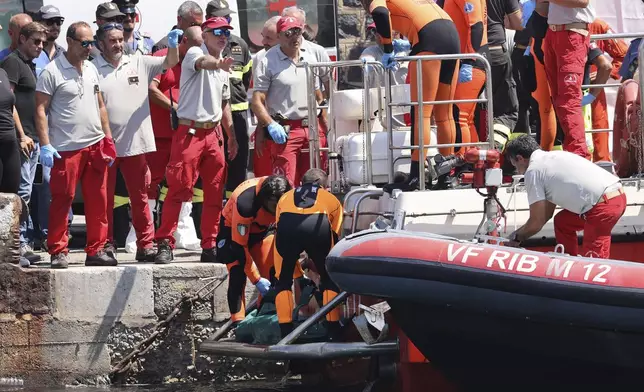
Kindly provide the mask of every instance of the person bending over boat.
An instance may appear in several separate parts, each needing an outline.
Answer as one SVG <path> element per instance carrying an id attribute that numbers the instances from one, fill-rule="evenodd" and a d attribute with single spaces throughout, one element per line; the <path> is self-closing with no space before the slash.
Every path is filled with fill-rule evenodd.
<path id="1" fill-rule="evenodd" d="M 554 217 L 555 236 L 557 243 L 564 246 L 564 251 L 569 254 L 597 258 L 608 258 L 610 254 L 611 231 L 624 213 L 626 206 L 626 197 L 619 178 L 581 156 L 565 151 L 543 151 L 531 135 L 522 135 L 507 144 L 505 151 L 506 156 L 519 173 L 523 175 L 530 208 L 529 220 L 521 227 L 510 235 L 510 246 L 519 246 L 521 242 L 538 233 L 553 214 L 557 206 L 563 209 Z M 581 255 L 578 251 L 577 231 L 584 230 L 584 236 Z"/>
<path id="2" fill-rule="evenodd" d="M 292 292 L 293 276 L 301 253 L 306 252 L 309 258 L 313 261 L 320 276 L 320 289 L 323 293 L 323 304 L 326 304 L 338 295 L 339 289 L 331 280 L 326 270 L 325 263 L 326 257 L 331 249 L 338 240 L 342 228 L 343 206 L 336 197 L 325 189 L 328 184 L 328 175 L 320 169 L 310 169 L 304 174 L 301 186 L 285 193 L 278 203 L 276 211 L 276 231 L 274 259 L 277 282 L 275 286 L 277 315 L 283 338 L 293 330 L 292 318 L 294 307 Z M 340 329 L 340 310 L 336 308 L 326 315 L 330 337 L 336 337 Z"/>
<path id="3" fill-rule="evenodd" d="M 382 39 L 384 54 L 380 60 L 387 69 L 395 68 L 394 48 L 399 42 L 392 41 L 392 30 L 397 31 L 409 40 L 411 47 L 410 55 L 417 56 L 443 54 L 460 54 L 460 42 L 457 29 L 448 14 L 433 0 L 361 0 L 366 11 L 370 13 L 376 26 L 376 30 Z M 445 60 L 441 61 L 422 61 L 422 101 L 445 101 L 454 99 L 458 77 L 458 60 Z M 437 139 L 439 144 L 454 144 L 456 139 L 456 127 L 453 115 L 453 104 L 436 105 L 435 118 L 438 129 Z M 419 123 L 423 124 L 424 145 L 430 144 L 430 130 L 433 105 L 423 105 L 423 113 L 418 113 L 418 106 L 412 108 L 412 145 L 417 145 L 419 140 Z M 419 188 L 419 159 L 426 159 L 427 149 L 413 149 L 410 175 L 406 182 L 386 185 L 385 190 L 389 192 L 397 188 L 408 192 Z M 418 102 L 416 61 L 411 61 L 409 65 L 411 101 Z M 453 146 L 438 149 L 443 156 L 448 156 L 454 152 Z"/>
<path id="4" fill-rule="evenodd" d="M 258 289 L 261 295 L 265 295 L 270 289 L 270 270 L 273 264 L 271 257 L 271 251 L 273 247 L 273 236 L 270 229 L 275 224 L 275 213 L 277 202 L 284 193 L 292 188 L 285 176 L 273 175 L 269 176 L 250 179 L 242 183 L 235 189 L 223 210 L 217 242 L 216 261 L 227 265 L 229 276 L 229 283 L 227 295 L 232 321 L 236 323 L 245 318 L 245 286 L 247 277 Z"/>

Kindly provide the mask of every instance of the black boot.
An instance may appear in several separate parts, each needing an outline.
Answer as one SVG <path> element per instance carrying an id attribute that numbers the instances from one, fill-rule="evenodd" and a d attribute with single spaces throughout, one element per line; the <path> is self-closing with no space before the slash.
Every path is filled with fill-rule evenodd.
<path id="1" fill-rule="evenodd" d="M 284 338 L 290 334 L 294 329 L 293 323 L 280 323 L 279 325 L 281 333 L 281 338 Z"/>
<path id="2" fill-rule="evenodd" d="M 412 159 L 410 173 L 406 180 L 403 182 L 387 184 L 383 187 L 384 192 L 391 193 L 395 189 L 399 189 L 403 191 L 413 191 L 419 189 L 420 180 L 419 179 L 420 166 L 418 161 L 413 161 Z"/>

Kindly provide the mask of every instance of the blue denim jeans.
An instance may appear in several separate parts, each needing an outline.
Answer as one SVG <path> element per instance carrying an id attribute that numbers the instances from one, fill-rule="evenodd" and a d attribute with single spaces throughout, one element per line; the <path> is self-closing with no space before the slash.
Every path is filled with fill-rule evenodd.
<path id="1" fill-rule="evenodd" d="M 18 194 L 28 206 L 31 199 L 33 185 L 40 154 L 39 144 L 37 142 L 34 149 L 28 158 L 21 154 L 21 180 L 18 192 Z M 22 221 L 20 227 L 20 241 L 21 245 L 28 244 L 33 241 L 33 223 L 30 215 L 26 220 Z"/>

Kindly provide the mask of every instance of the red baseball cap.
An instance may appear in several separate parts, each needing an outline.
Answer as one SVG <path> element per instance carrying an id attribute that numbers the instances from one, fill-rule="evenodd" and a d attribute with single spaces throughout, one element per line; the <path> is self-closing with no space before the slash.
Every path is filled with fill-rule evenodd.
<path id="1" fill-rule="evenodd" d="M 277 32 L 280 33 L 284 31 L 286 31 L 293 28 L 297 28 L 301 29 L 303 28 L 303 24 L 299 22 L 296 18 L 288 16 L 283 16 L 278 20 L 277 25 Z"/>
<path id="2" fill-rule="evenodd" d="M 373 23 L 369 24 L 366 28 L 366 30 L 372 29 L 376 29 L 376 27 L 375 23 Z"/>
<path id="3" fill-rule="evenodd" d="M 233 28 L 229 23 L 227 19 L 223 17 L 212 17 L 203 22 L 201 26 L 202 31 L 206 30 L 207 29 L 220 29 L 222 28 L 232 30 Z"/>

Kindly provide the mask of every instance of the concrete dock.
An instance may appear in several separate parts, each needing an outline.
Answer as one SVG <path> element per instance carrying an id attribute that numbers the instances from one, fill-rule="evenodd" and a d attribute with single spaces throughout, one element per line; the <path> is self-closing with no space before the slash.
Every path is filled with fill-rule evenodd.
<path id="1" fill-rule="evenodd" d="M 192 292 L 211 281 L 219 286 L 209 298 L 189 305 L 154 344 L 152 349 L 136 361 L 133 370 L 120 382 L 148 384 L 200 381 L 223 382 L 239 379 L 263 378 L 265 372 L 284 375 L 280 364 L 260 363 L 234 358 L 211 357 L 197 353 L 198 344 L 213 334 L 229 316 L 226 298 L 227 274 L 225 265 L 198 262 L 199 252 L 177 251 L 174 264 L 160 265 L 137 263 L 133 254 L 118 253 L 119 267 L 87 267 L 83 265 L 85 254 L 81 251 L 72 251 L 72 263 L 68 270 L 50 270 L 48 255 L 42 254 L 44 262 L 25 270 L 7 261 L 14 253 L 4 251 L 0 260 L 0 377 L 16 377 L 24 379 L 26 386 L 52 386 L 81 384 L 98 385 L 110 383 L 109 375 L 112 368 L 140 342 L 152 334 L 157 323 L 167 317 L 184 294 Z M 15 229 L 15 208 L 0 194 L 0 239 L 4 247 L 14 249 Z M 255 295 L 253 285 L 247 285 L 247 297 Z"/>

